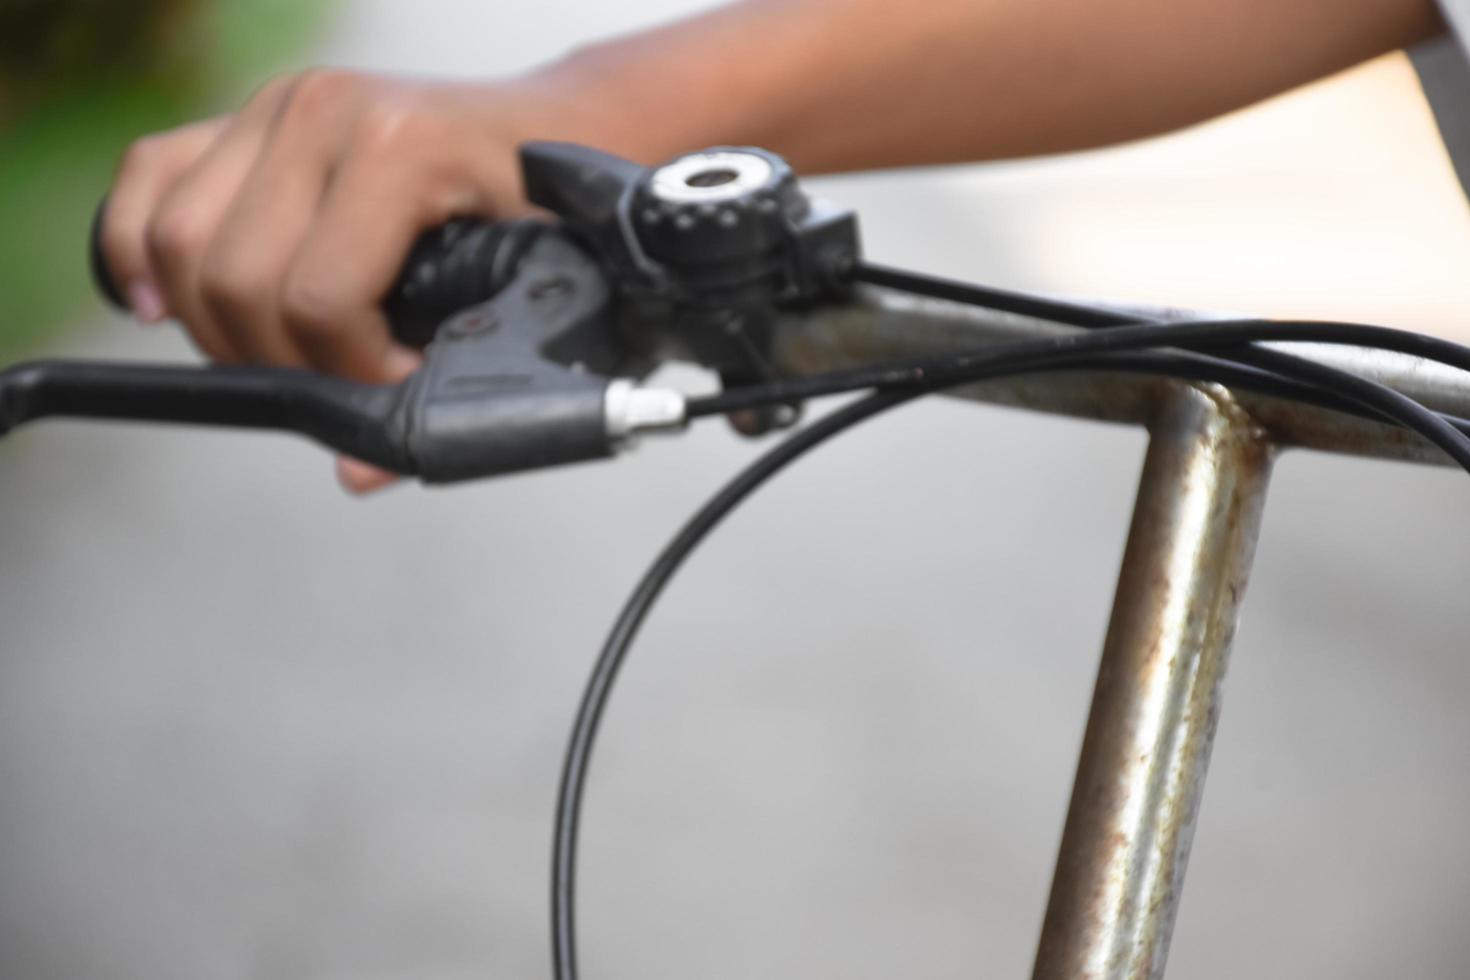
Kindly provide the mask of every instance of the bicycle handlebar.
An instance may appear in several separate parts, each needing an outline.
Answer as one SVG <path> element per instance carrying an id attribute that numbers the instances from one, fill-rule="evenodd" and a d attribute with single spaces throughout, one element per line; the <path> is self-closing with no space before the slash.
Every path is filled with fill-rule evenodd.
<path id="1" fill-rule="evenodd" d="M 494 225 L 461 221 L 437 229 L 420 240 L 392 299 L 399 331 L 420 330 L 439 309 L 454 307 L 452 315 L 435 320 L 423 367 L 397 386 L 363 385 L 300 370 L 231 366 L 197 368 L 44 361 L 0 372 L 0 433 L 29 420 L 58 415 L 136 419 L 282 429 L 308 435 L 331 447 L 398 473 L 443 482 L 611 456 L 633 432 L 683 423 L 683 400 L 665 392 L 645 391 L 614 375 L 630 366 L 630 356 L 611 325 L 612 289 L 600 264 L 562 228 L 533 221 Z M 117 293 L 99 263 L 98 287 Z M 476 294 L 494 290 L 489 299 L 475 303 Z"/>
<path id="2" fill-rule="evenodd" d="M 773 379 L 772 337 L 777 307 L 826 299 L 844 290 L 844 277 L 859 258 L 854 214 L 807 199 L 784 160 L 760 149 L 716 148 L 651 169 L 577 144 L 534 142 L 519 150 L 528 199 L 553 212 L 561 221 L 492 223 L 458 218 L 419 237 L 383 306 L 396 339 L 426 350 L 422 368 L 393 388 L 357 385 L 305 372 L 262 368 L 194 368 L 41 362 L 0 372 L 0 433 L 31 419 L 64 415 L 277 428 L 307 434 L 342 452 L 433 483 L 610 456 L 636 432 L 682 427 L 685 404 L 679 392 L 644 388 L 634 381 L 654 365 L 642 350 L 671 338 L 729 384 Z M 105 200 L 91 227 L 90 262 L 99 291 L 119 308 L 125 304 L 100 246 Z M 796 414 L 762 410 L 749 428 L 767 429 Z"/>

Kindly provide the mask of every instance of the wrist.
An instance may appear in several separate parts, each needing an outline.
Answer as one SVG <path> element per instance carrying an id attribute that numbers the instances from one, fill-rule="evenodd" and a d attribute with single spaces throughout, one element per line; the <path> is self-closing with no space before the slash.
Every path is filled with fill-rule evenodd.
<path id="1" fill-rule="evenodd" d="M 686 152 L 717 144 L 769 144 L 788 128 L 778 124 L 790 108 L 792 93 L 803 88 L 803 69 L 814 61 L 796 42 L 809 15 L 798 17 L 789 4 L 747 1 L 651 31 L 582 46 L 512 82 L 523 92 L 529 138 L 565 139 L 585 143 L 647 164 Z M 760 60 L 749 57 L 752 50 L 760 50 Z"/>
<path id="2" fill-rule="evenodd" d="M 521 76 L 492 84 L 492 99 L 498 103 L 516 143 L 532 140 L 555 140 L 579 143 L 645 163 L 654 163 L 684 148 L 682 134 L 659 115 L 639 86 L 638 72 L 614 55 L 588 48 L 579 50 Z"/>

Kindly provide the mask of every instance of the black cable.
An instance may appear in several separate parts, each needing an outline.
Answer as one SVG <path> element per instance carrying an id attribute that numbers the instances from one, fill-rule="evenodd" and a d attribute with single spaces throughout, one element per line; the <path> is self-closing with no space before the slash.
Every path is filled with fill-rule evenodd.
<path id="1" fill-rule="evenodd" d="M 1092 371 L 1152 375 L 1189 381 L 1215 383 L 1382 422 L 1394 421 L 1327 388 L 1251 365 L 1189 352 L 1142 351 L 1109 353 L 1048 362 L 1045 371 Z M 752 385 L 713 395 L 690 398 L 688 405 L 692 417 L 703 417 L 781 401 L 781 396 L 762 385 Z M 1470 419 L 1442 415 L 1456 429 L 1470 436 Z M 864 390 L 861 384 L 846 391 Z"/>
<path id="2" fill-rule="evenodd" d="M 1094 330 L 1149 323 L 1187 322 L 1181 318 L 1096 306 L 1037 294 L 1002 289 L 868 263 L 859 263 L 852 271 L 852 280 L 920 295 Z M 1220 355 L 1236 364 L 1264 370 L 1261 376 L 1249 376 L 1233 386 L 1296 401 L 1313 401 L 1309 393 L 1315 391 L 1318 405 L 1335 407 L 1320 399 L 1334 397 L 1330 387 L 1300 383 L 1308 375 L 1324 378 L 1316 365 L 1298 356 L 1280 352 L 1269 352 L 1254 344 L 1246 344 Z M 1400 331 L 1401 336 L 1414 338 L 1428 349 L 1404 352 L 1464 368 L 1459 359 L 1464 348 L 1450 342 Z M 1443 416 L 1461 432 L 1470 432 L 1470 421 L 1450 416 Z M 1284 377 L 1276 371 L 1289 371 L 1292 377 Z"/>
<path id="3" fill-rule="evenodd" d="M 622 609 L 595 664 L 578 709 L 562 771 L 555 826 L 552 881 L 553 967 L 556 980 L 576 980 L 575 908 L 574 907 L 577 839 L 587 772 L 596 733 L 615 680 L 631 644 L 654 602 L 693 549 L 746 497 L 791 462 L 833 436 L 885 410 L 924 394 L 922 390 L 876 392 L 833 412 L 790 436 L 738 474 L 690 519 L 649 568 Z"/>
<path id="4" fill-rule="evenodd" d="M 1012 371 L 1062 360 L 1116 352 L 1165 347 L 1232 353 L 1233 347 L 1259 340 L 1310 342 L 1357 346 L 1405 353 L 1470 372 L 1470 349 L 1455 343 L 1391 328 L 1323 321 L 1271 321 L 1250 319 L 1135 324 L 1101 330 L 991 346 L 953 354 L 911 359 L 748 386 L 688 401 L 690 418 L 862 389 L 951 381 L 978 380 L 996 370 Z"/>
<path id="5" fill-rule="evenodd" d="M 690 400 L 687 414 L 695 417 L 861 389 L 942 386 L 1046 369 L 1060 363 L 1086 361 L 1095 355 L 1163 346 L 1230 351 L 1243 343 L 1263 339 L 1348 344 L 1400 351 L 1470 370 L 1470 348 L 1404 331 L 1356 324 L 1321 322 L 1240 320 L 1134 325 L 1003 345 L 940 358 L 928 358 L 821 374 L 751 386 Z M 1470 472 L 1470 439 L 1440 416 L 1390 388 L 1324 365 L 1265 349 L 1251 349 L 1251 355 L 1280 374 L 1299 374 L 1418 432 Z"/>
<path id="6" fill-rule="evenodd" d="M 1394 417 L 1369 407 L 1325 385 L 1275 373 L 1264 368 L 1183 351 L 1177 352 L 1142 351 L 1114 353 L 1047 362 L 1040 372 L 1098 371 L 1150 375 L 1195 382 L 1217 383 L 1231 388 L 1248 390 L 1388 424 L 1401 425 Z M 737 410 L 749 400 L 755 404 L 766 404 L 768 398 L 780 400 L 757 385 L 734 390 L 726 401 L 723 394 L 690 399 L 694 415 L 704 416 Z M 1436 413 L 1460 433 L 1470 436 L 1470 419 Z M 1275 351 L 1263 351 L 1272 358 L 1290 357 Z M 1283 369 L 1297 369 L 1297 365 L 1282 361 Z M 1325 372 L 1335 369 L 1309 362 Z M 1027 373 L 1007 370 L 1006 375 Z M 1318 380 L 1328 380 L 1325 373 Z"/>
<path id="7" fill-rule="evenodd" d="M 968 283 L 867 263 L 860 263 L 853 268 L 852 277 L 854 281 L 1040 319 L 1089 328 L 1121 326 L 1137 323 L 1148 318 L 1065 300 Z"/>

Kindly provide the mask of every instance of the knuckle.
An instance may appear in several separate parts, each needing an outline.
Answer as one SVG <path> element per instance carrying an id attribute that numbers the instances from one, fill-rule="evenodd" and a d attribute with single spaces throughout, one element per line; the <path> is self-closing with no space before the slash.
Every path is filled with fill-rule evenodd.
<path id="1" fill-rule="evenodd" d="M 435 226 L 458 216 L 486 211 L 487 195 L 474 183 L 457 175 L 445 173 L 427 175 L 418 197 L 419 212 L 427 226 Z"/>
<path id="2" fill-rule="evenodd" d="M 416 100 L 400 96 L 375 99 L 364 107 L 358 125 L 356 135 L 362 149 L 368 152 L 396 152 L 410 146 L 430 146 L 436 145 L 429 131 L 433 127 L 429 115 Z"/>
<path id="3" fill-rule="evenodd" d="M 156 258 L 164 262 L 175 261 L 200 253 L 209 241 L 210 230 L 208 225 L 194 216 L 192 211 L 176 208 L 161 212 L 150 221 L 146 229 L 145 238 L 149 252 Z"/>
<path id="4" fill-rule="evenodd" d="M 290 78 L 282 98 L 281 117 L 283 121 L 297 121 L 307 124 L 318 124 L 323 118 L 341 111 L 354 100 L 361 85 L 360 77 L 355 73 L 340 69 L 316 68 L 304 71 Z"/>
<path id="5" fill-rule="evenodd" d="M 155 166 L 163 154 L 166 138 L 160 134 L 151 134 L 134 140 L 123 152 L 119 167 L 119 180 L 125 180 L 148 171 Z"/>
<path id="6" fill-rule="evenodd" d="M 305 341 L 328 339 L 340 335 L 346 327 L 345 307 L 341 301 L 319 285 L 305 279 L 294 279 L 287 282 L 281 293 L 281 316 L 291 334 Z"/>
<path id="7" fill-rule="evenodd" d="M 237 259 L 207 256 L 201 268 L 199 282 L 201 295 L 208 307 L 221 318 L 235 318 L 261 307 L 271 291 L 270 277 L 266 271 L 253 268 Z"/>
<path id="8" fill-rule="evenodd" d="M 289 93 L 298 80 L 298 75 L 282 74 L 270 78 L 260 85 L 256 89 L 246 101 L 246 106 L 273 106 L 278 103 L 280 99 Z"/>

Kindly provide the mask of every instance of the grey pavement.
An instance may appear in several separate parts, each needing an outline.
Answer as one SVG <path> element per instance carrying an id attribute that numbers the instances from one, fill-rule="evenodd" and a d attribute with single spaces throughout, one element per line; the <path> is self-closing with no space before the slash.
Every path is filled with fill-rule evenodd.
<path id="1" fill-rule="evenodd" d="M 547 975 L 546 874 L 557 765 L 580 685 L 606 627 L 643 565 L 685 516 L 759 447 L 712 426 L 617 462 L 435 491 L 406 487 L 357 503 L 337 492 L 321 451 L 285 437 L 58 423 L 20 432 L 0 448 L 0 974 L 30 980 L 436 980 Z M 587 814 L 581 903 L 587 977 L 1020 977 L 1029 971 L 1144 440 L 1133 431 L 935 400 L 909 407 L 826 448 L 760 493 L 691 562 L 648 623 L 605 724 Z M 1465 478 L 1452 472 L 1297 454 L 1278 465 L 1170 965 L 1175 977 L 1458 977 L 1470 974 L 1470 715 L 1465 600 L 1470 538 Z M 1057 290 L 1088 281 L 1087 230 L 1057 225 L 1056 202 L 1103 194 L 1179 195 L 1165 219 L 1181 241 L 1224 194 L 1245 228 L 1278 220 L 1285 241 L 1252 242 L 1279 263 L 1295 261 L 1315 203 L 1309 175 L 1352 132 L 1340 128 L 1276 146 L 1284 189 L 1265 204 L 1222 164 L 1189 201 L 1187 162 L 1231 144 L 1214 129 L 1159 149 L 1082 161 L 831 180 L 822 189 L 861 207 L 874 253 L 894 262 Z M 348 4 L 316 58 L 397 70 L 510 71 L 578 41 L 680 12 L 680 3 L 375 3 Z M 1346 163 L 1336 253 L 1300 262 L 1327 314 L 1391 308 L 1412 323 L 1465 305 L 1466 287 L 1441 281 L 1410 303 L 1388 286 L 1338 275 L 1389 222 L 1383 202 L 1351 192 L 1376 178 Z M 57 352 L 147 358 L 189 356 L 176 334 L 117 321 L 79 328 Z M 1175 276 L 1136 298 L 1260 307 L 1274 301 L 1216 266 L 1195 299 Z M 1424 212 L 1466 246 L 1459 201 L 1430 195 Z M 1235 125 L 1238 160 L 1266 159 L 1247 120 Z M 1125 221 L 1096 233 L 1128 244 L 1150 237 Z M 1043 214 L 1058 232 L 1053 263 L 1032 222 Z"/>

